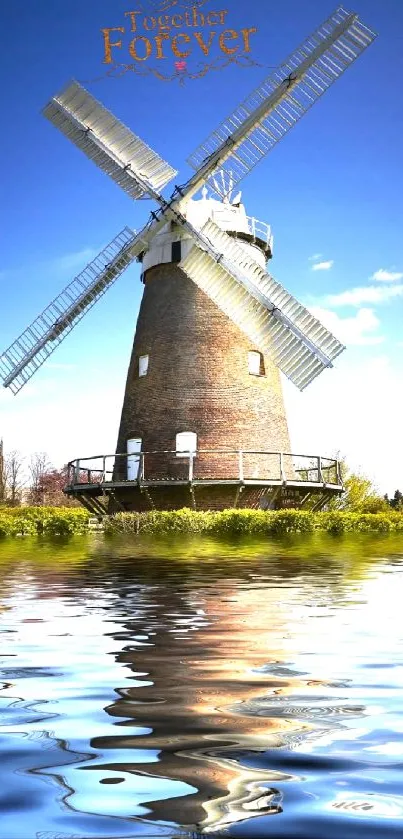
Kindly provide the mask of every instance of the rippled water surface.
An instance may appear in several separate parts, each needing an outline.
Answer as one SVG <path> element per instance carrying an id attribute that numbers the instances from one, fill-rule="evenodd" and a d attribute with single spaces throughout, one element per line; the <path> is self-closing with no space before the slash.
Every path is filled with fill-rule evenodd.
<path id="1" fill-rule="evenodd" d="M 119 839 L 172 836 L 291 837 L 309 839 L 403 836 L 403 551 L 402 538 L 357 538 L 349 541 L 301 539 L 277 543 L 138 540 L 106 542 L 99 535 L 59 544 L 18 541 L 0 543 L 1 674 L 0 679 L 0 835 L 5 839 Z"/>

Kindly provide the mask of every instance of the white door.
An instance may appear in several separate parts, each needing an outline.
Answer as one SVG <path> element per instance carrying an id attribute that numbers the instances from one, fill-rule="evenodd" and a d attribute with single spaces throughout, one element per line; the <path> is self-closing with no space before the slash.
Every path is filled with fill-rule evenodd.
<path id="1" fill-rule="evenodd" d="M 129 456 L 127 459 L 127 480 L 134 481 L 138 479 L 140 460 L 140 455 L 142 444 L 142 438 L 134 438 L 127 441 L 127 452 Z"/>

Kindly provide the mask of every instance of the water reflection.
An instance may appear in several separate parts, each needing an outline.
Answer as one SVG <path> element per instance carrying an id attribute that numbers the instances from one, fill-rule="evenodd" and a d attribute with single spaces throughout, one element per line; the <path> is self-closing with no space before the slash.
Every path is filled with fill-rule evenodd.
<path id="1" fill-rule="evenodd" d="M 182 831 L 214 834 L 224 830 L 235 836 L 343 837 L 398 835 L 403 829 L 403 799 L 400 794 L 403 747 L 403 727 L 399 699 L 403 678 L 403 632 L 400 619 L 400 595 L 403 567 L 399 563 L 399 548 L 392 539 L 375 544 L 321 543 L 302 544 L 247 545 L 98 542 L 79 540 L 67 547 L 43 545 L 41 551 L 25 544 L 17 556 L 2 544 L 2 626 L 4 683 L 0 692 L 2 824 L 7 839 L 66 836 L 95 837 L 176 836 Z"/>

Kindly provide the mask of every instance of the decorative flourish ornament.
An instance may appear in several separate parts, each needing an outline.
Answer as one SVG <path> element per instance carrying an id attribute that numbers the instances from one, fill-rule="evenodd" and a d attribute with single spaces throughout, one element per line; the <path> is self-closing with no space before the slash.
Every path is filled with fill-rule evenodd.
<path id="1" fill-rule="evenodd" d="M 156 12 L 160 11 L 163 12 L 168 10 L 173 7 L 200 7 L 204 5 L 209 0 L 147 0 L 141 5 L 153 8 Z"/>

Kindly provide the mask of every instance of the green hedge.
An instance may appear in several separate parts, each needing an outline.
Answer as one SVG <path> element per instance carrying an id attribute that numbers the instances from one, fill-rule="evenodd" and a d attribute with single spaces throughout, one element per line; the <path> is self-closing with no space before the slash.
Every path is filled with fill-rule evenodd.
<path id="1" fill-rule="evenodd" d="M 358 532 L 392 532 L 403 531 L 403 514 L 391 512 L 375 514 L 351 513 L 339 511 L 316 513 L 310 511 L 294 510 L 265 511 L 253 510 L 226 510 L 222 512 L 196 512 L 189 509 L 176 511 L 155 511 L 148 513 L 118 513 L 105 519 L 105 533 L 192 533 L 270 535 L 293 533 L 308 533 L 319 531 L 331 533 Z"/>
<path id="2" fill-rule="evenodd" d="M 231 509 L 220 512 L 196 512 L 189 509 L 175 511 L 155 511 L 147 513 L 118 513 L 104 519 L 105 532 L 109 534 L 120 533 L 136 534 L 140 533 L 161 534 L 187 533 L 192 534 L 201 533 L 223 535 L 278 535 L 292 533 L 326 532 L 331 534 L 376 532 L 382 533 L 403 531 L 403 514 L 393 511 L 377 514 L 336 511 L 317 513 L 299 510 L 262 511 L 256 510 L 237 510 Z M 87 532 L 89 515 L 83 508 L 24 507 L 20 508 L 0 508 L 0 537 L 33 535 L 67 536 Z"/>
<path id="3" fill-rule="evenodd" d="M 13 536 L 38 535 L 65 536 L 86 532 L 88 528 L 89 513 L 83 508 L 39 507 L 22 507 L 10 508 L 2 507 L 0 511 L 0 537 Z"/>

